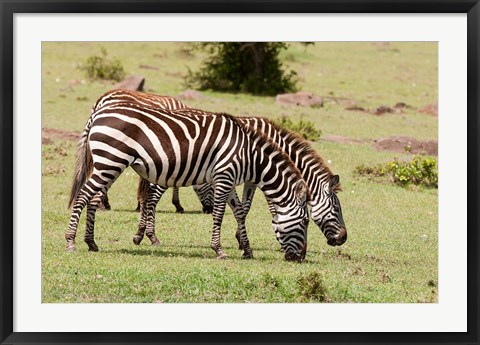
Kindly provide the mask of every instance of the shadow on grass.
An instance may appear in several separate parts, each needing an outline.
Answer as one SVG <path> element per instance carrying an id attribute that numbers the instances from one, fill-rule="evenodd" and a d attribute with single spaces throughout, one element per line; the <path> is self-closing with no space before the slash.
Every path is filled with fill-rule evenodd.
<path id="1" fill-rule="evenodd" d="M 135 256 L 147 256 L 162 257 L 199 258 L 208 260 L 209 259 L 216 259 L 214 252 L 209 246 L 192 245 L 188 246 L 183 246 L 179 247 L 173 246 L 162 246 L 157 249 L 150 247 L 142 248 L 103 250 L 101 251 L 105 253 L 124 254 Z M 254 257 L 253 261 L 264 262 L 271 262 L 278 261 L 278 259 L 270 257 L 267 254 L 259 254 L 263 252 L 271 253 L 272 249 L 258 249 L 254 252 Z M 226 260 L 231 261 L 248 261 L 241 258 L 238 254 L 234 255 L 228 255 L 234 253 L 234 251 L 240 251 L 236 248 L 228 247 L 224 247 L 228 257 Z M 192 252 L 188 249 L 204 249 L 204 252 Z"/>
<path id="2" fill-rule="evenodd" d="M 194 253 L 183 251 L 184 252 L 177 251 L 163 250 L 159 250 L 143 249 L 140 248 L 136 249 L 123 249 L 108 251 L 114 253 L 126 254 L 136 256 L 144 256 L 167 257 L 176 257 L 197 258 L 207 258 L 201 253 Z"/>
<path id="3" fill-rule="evenodd" d="M 177 213 L 176 211 L 172 210 L 157 210 L 156 213 L 159 214 L 175 214 L 179 215 L 184 214 L 203 214 L 203 212 L 199 210 L 187 210 L 182 213 Z M 113 212 L 111 213 L 122 212 L 126 212 L 139 214 L 139 212 L 132 208 L 133 209 L 124 209 L 118 208 L 120 209 L 113 209 L 108 211 L 104 210 L 98 211 L 103 213 L 107 213 Z"/>

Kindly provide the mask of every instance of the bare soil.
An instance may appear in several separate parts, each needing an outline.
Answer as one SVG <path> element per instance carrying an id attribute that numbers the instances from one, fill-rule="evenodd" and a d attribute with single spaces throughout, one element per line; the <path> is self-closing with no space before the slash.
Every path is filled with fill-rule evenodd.
<path id="1" fill-rule="evenodd" d="M 414 138 L 398 136 L 399 137 L 391 137 L 379 139 L 374 142 L 373 147 L 378 150 L 385 151 L 390 151 L 399 152 L 403 153 L 407 151 L 416 154 L 424 154 L 438 156 L 438 142 L 435 140 L 420 141 Z"/>
<path id="2" fill-rule="evenodd" d="M 438 142 L 435 140 L 431 140 L 421 141 L 414 138 L 401 136 L 383 138 L 375 140 L 369 139 L 357 139 L 334 135 L 325 135 L 319 140 L 334 142 L 344 144 L 355 144 L 372 143 L 372 145 L 376 150 L 383 151 L 390 151 L 402 153 L 409 152 L 413 154 L 422 154 L 438 156 Z"/>
<path id="3" fill-rule="evenodd" d="M 80 137 L 80 133 L 79 132 L 60 130 L 62 129 L 46 128 L 42 128 L 42 144 L 43 144 L 47 145 L 52 144 L 54 139 L 60 139 L 72 141 L 78 141 Z"/>

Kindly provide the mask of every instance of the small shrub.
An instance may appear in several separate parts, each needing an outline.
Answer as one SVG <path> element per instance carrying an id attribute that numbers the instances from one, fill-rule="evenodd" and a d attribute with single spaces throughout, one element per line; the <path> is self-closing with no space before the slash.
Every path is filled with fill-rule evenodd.
<path id="1" fill-rule="evenodd" d="M 438 180 L 437 163 L 435 159 L 429 158 L 422 159 L 419 157 L 414 157 L 411 162 L 401 162 L 396 159 L 394 161 L 387 163 L 387 170 L 391 173 L 391 177 L 395 183 L 402 185 L 414 184 L 415 185 L 423 185 L 427 187 L 438 188 Z"/>
<path id="2" fill-rule="evenodd" d="M 263 280 L 260 284 L 261 286 L 270 288 L 271 289 L 275 289 L 279 287 L 280 283 L 277 278 L 268 273 L 267 273 L 263 275 Z"/>
<path id="3" fill-rule="evenodd" d="M 400 161 L 396 158 L 392 161 L 388 162 L 384 165 L 379 165 L 371 167 L 364 165 L 357 166 L 353 172 L 358 175 L 378 177 L 387 176 L 391 182 L 402 186 L 415 185 L 420 185 L 432 188 L 438 188 L 438 174 L 437 161 L 432 158 L 423 158 L 416 156 L 410 162 Z"/>
<path id="4" fill-rule="evenodd" d="M 296 72 L 292 71 L 286 72 L 279 58 L 280 52 L 288 47 L 288 43 L 276 42 L 208 42 L 197 44 L 196 48 L 204 51 L 209 55 L 204 61 L 198 72 L 189 71 L 185 81 L 185 86 L 189 88 L 208 89 L 227 92 L 244 92 L 259 95 L 275 95 L 279 93 L 292 92 L 297 90 L 296 83 L 297 83 Z"/>
<path id="5" fill-rule="evenodd" d="M 316 272 L 312 272 L 305 276 L 301 276 L 297 281 L 300 292 L 302 299 L 307 300 L 312 300 L 322 302 L 330 302 L 331 300 L 327 293 L 327 289 L 324 285 L 322 278 L 320 274 Z"/>
<path id="6" fill-rule="evenodd" d="M 385 176 L 386 174 L 386 169 L 385 167 L 381 165 L 375 166 L 368 166 L 363 164 L 356 167 L 355 166 L 354 172 L 355 174 L 365 176 L 371 176 L 378 177 Z"/>
<path id="7" fill-rule="evenodd" d="M 298 123 L 294 123 L 289 117 L 283 116 L 282 117 L 274 121 L 274 123 L 281 127 L 291 130 L 297 133 L 307 140 L 314 141 L 318 140 L 322 134 L 321 130 L 316 128 L 313 122 L 301 119 Z"/>
<path id="8" fill-rule="evenodd" d="M 101 51 L 101 55 L 93 55 L 87 58 L 85 65 L 80 67 L 80 69 L 84 70 L 90 79 L 102 79 L 120 81 L 125 77 L 125 72 L 120 60 L 116 59 L 108 59 L 107 56 L 108 54 L 106 49 L 102 47 Z"/>

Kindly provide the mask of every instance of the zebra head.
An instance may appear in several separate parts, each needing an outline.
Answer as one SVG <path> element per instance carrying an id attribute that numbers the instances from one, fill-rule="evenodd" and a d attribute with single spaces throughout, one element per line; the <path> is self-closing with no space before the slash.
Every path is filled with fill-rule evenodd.
<path id="1" fill-rule="evenodd" d="M 293 198 L 289 197 L 287 201 L 272 204 L 275 209 L 272 221 L 272 226 L 276 234 L 277 239 L 281 245 L 281 247 L 285 254 L 285 259 L 289 261 L 303 261 L 306 255 L 307 243 L 307 229 L 309 219 L 307 205 L 307 187 L 302 179 L 293 185 Z"/>
<path id="2" fill-rule="evenodd" d="M 337 196 L 337 192 L 340 188 L 339 175 L 333 175 L 330 179 L 318 185 L 317 190 L 313 192 L 311 204 L 312 210 L 311 218 L 321 230 L 327 239 L 327 243 L 332 246 L 341 246 L 347 239 L 347 233 L 345 224 L 343 219 L 340 202 Z"/>

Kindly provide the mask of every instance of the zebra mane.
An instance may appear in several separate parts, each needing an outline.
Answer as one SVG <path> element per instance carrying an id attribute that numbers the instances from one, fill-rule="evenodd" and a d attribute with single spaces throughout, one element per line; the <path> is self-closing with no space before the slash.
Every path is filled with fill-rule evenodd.
<path id="1" fill-rule="evenodd" d="M 307 140 L 297 133 L 284 127 L 277 124 L 273 121 L 267 118 L 263 117 L 254 117 L 260 119 L 271 126 L 277 131 L 278 131 L 287 144 L 291 146 L 294 151 L 299 152 L 302 157 L 305 155 L 309 155 L 320 165 L 319 170 L 320 173 L 326 173 L 329 182 L 333 177 L 334 175 L 324 158 L 320 156 L 318 152 L 313 148 Z M 338 184 L 333 191 L 337 192 L 342 190 L 341 184 Z M 243 116 L 238 118 L 244 118 L 249 119 Z"/>
<path id="2" fill-rule="evenodd" d="M 268 143 L 268 148 L 272 150 L 278 151 L 280 154 L 276 156 L 279 160 L 288 162 L 292 170 L 296 174 L 303 180 L 303 176 L 301 172 L 292 160 L 288 154 L 284 152 L 282 148 L 265 133 L 249 125 L 244 124 L 240 120 L 241 117 L 234 116 L 226 113 L 217 113 L 230 119 L 236 123 L 237 125 L 246 130 L 248 135 L 254 140 L 258 139 L 260 145 Z M 311 195 L 309 190 L 307 187 L 307 200 L 311 200 Z"/>

